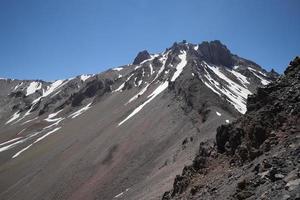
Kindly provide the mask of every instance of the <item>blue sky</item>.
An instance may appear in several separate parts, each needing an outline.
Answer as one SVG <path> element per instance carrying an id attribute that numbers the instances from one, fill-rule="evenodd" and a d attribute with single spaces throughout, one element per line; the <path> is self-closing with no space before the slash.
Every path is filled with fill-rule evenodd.
<path id="1" fill-rule="evenodd" d="M 73 0 L 0 0 L 0 77 L 5 77 L 21 79 L 37 79 L 52 80 L 66 78 L 85 73 L 96 73 L 115 66 L 131 63 L 138 52 L 145 49 L 153 53 L 162 52 L 174 42 L 185 40 L 194 43 L 218 39 L 222 41 L 234 53 L 252 60 L 269 70 L 273 67 L 278 71 L 282 72 L 291 59 L 300 54 L 300 11 L 300 1 L 292 0 L 185 0 Z"/>

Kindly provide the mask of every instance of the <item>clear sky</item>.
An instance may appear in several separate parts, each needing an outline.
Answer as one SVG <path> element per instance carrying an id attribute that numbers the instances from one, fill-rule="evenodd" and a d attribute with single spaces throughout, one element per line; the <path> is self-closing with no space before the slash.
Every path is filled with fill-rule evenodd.
<path id="1" fill-rule="evenodd" d="M 66 78 L 85 73 L 96 73 L 112 67 L 131 63 L 138 52 L 145 49 L 152 53 L 162 52 L 174 42 L 185 40 L 192 43 L 199 43 L 206 40 L 221 40 L 234 53 L 254 61 L 269 71 L 273 66 L 277 71 L 282 72 L 291 59 L 300 54 L 300 0 L 173 0 L 0 0 L 0 77 L 23 79 L 37 79 L 52 80 Z"/>

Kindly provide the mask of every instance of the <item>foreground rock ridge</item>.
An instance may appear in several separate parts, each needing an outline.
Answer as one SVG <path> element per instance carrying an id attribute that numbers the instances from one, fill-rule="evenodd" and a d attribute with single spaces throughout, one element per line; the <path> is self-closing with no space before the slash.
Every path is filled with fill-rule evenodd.
<path id="1" fill-rule="evenodd" d="M 204 142 L 200 144 L 200 148 L 196 157 L 191 165 L 185 167 L 181 175 L 176 176 L 172 190 L 165 193 L 162 199 L 300 199 L 300 58 L 296 57 L 287 68 L 282 77 L 263 88 L 258 88 L 257 93 L 249 97 L 247 103 L 247 110 L 246 114 L 240 117 L 235 121 L 226 125 L 222 125 L 217 129 L 216 142 Z"/>
<path id="2" fill-rule="evenodd" d="M 72 78 L 50 82 L 38 80 L 22 80 L 0 79 L 0 199 L 29 200 L 52 199 L 75 199 L 95 200 L 121 199 L 138 200 L 161 199 L 163 193 L 171 189 L 175 176 L 181 172 L 183 167 L 190 164 L 198 151 L 199 143 L 214 140 L 217 127 L 228 124 L 245 113 L 254 113 L 258 106 L 262 106 L 273 99 L 266 99 L 256 104 L 255 96 L 250 98 L 250 104 L 246 105 L 247 97 L 255 93 L 257 88 L 265 86 L 277 79 L 278 75 L 274 70 L 268 72 L 255 63 L 231 53 L 229 49 L 219 41 L 204 42 L 199 44 L 193 44 L 183 41 L 174 44 L 161 53 L 153 54 L 145 50 L 137 54 L 132 64 L 113 68 L 98 74 L 82 75 Z M 222 127 L 218 132 L 218 150 L 223 153 L 242 157 L 236 163 L 240 165 L 262 154 L 258 148 L 269 138 L 270 128 L 269 124 L 277 123 L 278 128 L 283 119 L 270 113 L 270 120 L 256 118 L 264 122 L 258 126 L 248 128 L 255 130 L 253 143 L 248 143 L 244 136 L 250 136 L 246 130 L 243 132 L 231 125 Z M 200 171 L 207 164 L 204 158 L 208 154 L 204 149 L 197 164 Z M 259 89 L 257 95 L 265 96 L 265 89 Z M 180 193 L 174 192 L 174 197 Z"/>

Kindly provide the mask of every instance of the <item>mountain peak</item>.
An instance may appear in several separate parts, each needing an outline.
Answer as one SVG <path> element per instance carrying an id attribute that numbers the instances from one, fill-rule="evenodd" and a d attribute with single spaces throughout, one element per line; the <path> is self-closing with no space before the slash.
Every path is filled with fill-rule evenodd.
<path id="1" fill-rule="evenodd" d="M 151 58 L 151 57 L 147 50 L 142 50 L 144 51 L 139 52 L 134 60 L 133 64 L 136 65 L 137 65 L 143 62 L 143 61 L 148 59 Z"/>
<path id="2" fill-rule="evenodd" d="M 218 40 L 215 40 L 210 42 L 206 41 L 199 44 L 198 51 L 202 58 L 207 61 L 213 64 L 218 65 L 222 65 L 226 67 L 232 68 L 234 63 L 233 57 L 229 49 L 227 49 L 227 47 Z"/>
<path id="3" fill-rule="evenodd" d="M 299 73 L 300 69 L 300 57 L 298 56 L 292 61 L 291 61 L 288 67 L 285 71 L 284 74 L 286 75 L 290 75 L 294 76 L 295 74 Z"/>

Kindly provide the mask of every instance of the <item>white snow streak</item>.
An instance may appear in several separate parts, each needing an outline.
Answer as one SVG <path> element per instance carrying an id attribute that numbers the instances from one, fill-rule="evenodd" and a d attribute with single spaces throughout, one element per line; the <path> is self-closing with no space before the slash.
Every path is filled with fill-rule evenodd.
<path id="1" fill-rule="evenodd" d="M 31 144 L 29 145 L 18 152 L 12 156 L 12 158 L 16 158 L 17 157 L 22 153 L 31 147 L 33 144 Z"/>
<path id="2" fill-rule="evenodd" d="M 125 191 L 120 193 L 113 198 L 118 198 L 123 196 L 125 193 L 129 191 L 129 189 L 128 187 Z"/>
<path id="3" fill-rule="evenodd" d="M 114 198 L 118 198 L 122 196 L 124 193 L 125 192 L 121 192 L 121 193 L 115 196 Z"/>
<path id="4" fill-rule="evenodd" d="M 20 117 L 20 111 L 17 111 L 17 112 L 13 114 L 13 116 L 4 124 L 8 124 Z"/>
<path id="5" fill-rule="evenodd" d="M 77 117 L 85 112 L 90 108 L 92 107 L 90 107 L 92 103 L 89 103 L 89 104 L 77 111 L 69 115 L 68 117 L 71 117 L 73 119 Z"/>
<path id="6" fill-rule="evenodd" d="M 35 119 L 31 119 L 26 121 L 22 123 L 22 125 L 26 124 L 35 120 L 39 118 L 37 117 L 33 118 Z"/>
<path id="7" fill-rule="evenodd" d="M 62 128 L 60 127 L 58 127 L 56 128 L 51 131 L 50 131 L 37 139 L 36 140 L 34 143 L 36 143 L 42 140 L 51 134 L 59 130 L 60 129 Z"/>
<path id="8" fill-rule="evenodd" d="M 14 89 L 13 91 L 15 91 L 24 84 L 23 83 L 22 81 L 21 83 L 17 84 Z"/>
<path id="9" fill-rule="evenodd" d="M 222 116 L 220 115 L 222 114 L 216 111 L 216 113 L 218 116 Z"/>
<path id="10" fill-rule="evenodd" d="M 227 70 L 237 77 L 240 82 L 245 86 L 247 85 L 245 84 L 250 84 L 250 83 L 247 79 L 247 77 L 236 71 L 232 70 Z"/>
<path id="11" fill-rule="evenodd" d="M 131 102 L 133 101 L 146 92 L 150 84 L 146 83 L 148 84 L 137 94 L 130 99 L 129 100 L 125 105 L 126 105 Z"/>
<path id="12" fill-rule="evenodd" d="M 154 74 L 153 73 L 153 67 L 151 63 L 149 65 L 150 71 L 150 75 Z"/>
<path id="13" fill-rule="evenodd" d="M 248 68 L 256 77 L 260 79 L 262 84 L 265 85 L 267 85 L 271 82 L 267 80 L 257 74 L 258 73 L 259 73 L 264 76 L 265 76 L 267 75 L 259 71 L 249 67 Z"/>
<path id="14" fill-rule="evenodd" d="M 174 82 L 182 72 L 184 67 L 185 67 L 187 63 L 186 56 L 186 52 L 184 51 L 183 50 L 182 55 L 181 53 L 178 57 L 182 60 L 181 61 L 176 67 L 176 71 L 173 76 L 171 80 L 171 82 Z"/>
<path id="15" fill-rule="evenodd" d="M 144 81 L 140 80 L 139 79 L 137 87 L 138 86 L 139 87 L 142 83 Z"/>
<path id="16" fill-rule="evenodd" d="M 117 68 L 113 68 L 114 71 L 120 71 L 124 69 L 121 67 Z"/>
<path id="17" fill-rule="evenodd" d="M 33 137 L 43 132 L 41 131 L 37 132 L 36 132 L 32 134 L 31 134 L 24 138 L 23 139 L 21 138 L 15 142 L 6 146 L 0 148 L 0 152 L 2 152 L 10 149 L 21 143 L 23 143 Z"/>
<path id="18" fill-rule="evenodd" d="M 60 110 L 55 113 L 50 114 L 49 113 L 48 118 L 45 119 L 45 121 L 51 121 L 53 117 L 57 116 L 62 110 Z"/>
<path id="19" fill-rule="evenodd" d="M 4 146 L 0 148 L 0 152 L 2 152 L 12 148 L 18 144 L 24 142 L 23 140 L 19 140 L 19 141 L 13 143 L 6 146 Z"/>
<path id="20" fill-rule="evenodd" d="M 165 90 L 168 86 L 168 82 L 167 81 L 157 87 L 148 97 L 149 99 L 142 104 L 140 105 L 130 114 L 122 121 L 118 124 L 118 126 L 122 125 L 122 124 L 135 115 L 141 110 L 142 110 L 142 108 L 150 102 L 158 95 Z"/>
<path id="21" fill-rule="evenodd" d="M 48 132 L 42 136 L 38 138 L 31 144 L 21 150 L 12 156 L 12 158 L 16 158 L 17 157 L 22 153 L 28 149 L 32 146 L 45 138 L 55 132 L 59 130 L 60 129 L 62 128 L 60 127 L 58 127 Z"/>
<path id="22" fill-rule="evenodd" d="M 131 74 L 126 80 L 126 81 L 119 86 L 116 90 L 112 91 L 112 93 L 120 91 L 122 91 L 123 87 L 124 87 L 126 82 L 130 80 L 130 78 L 135 74 Z"/>
<path id="23" fill-rule="evenodd" d="M 226 123 L 230 123 L 230 121 L 228 120 L 226 120 Z"/>
<path id="24" fill-rule="evenodd" d="M 12 139 L 8 141 L 4 142 L 0 144 L 0 147 L 13 142 L 22 138 L 23 137 L 18 137 L 13 139 Z"/>

